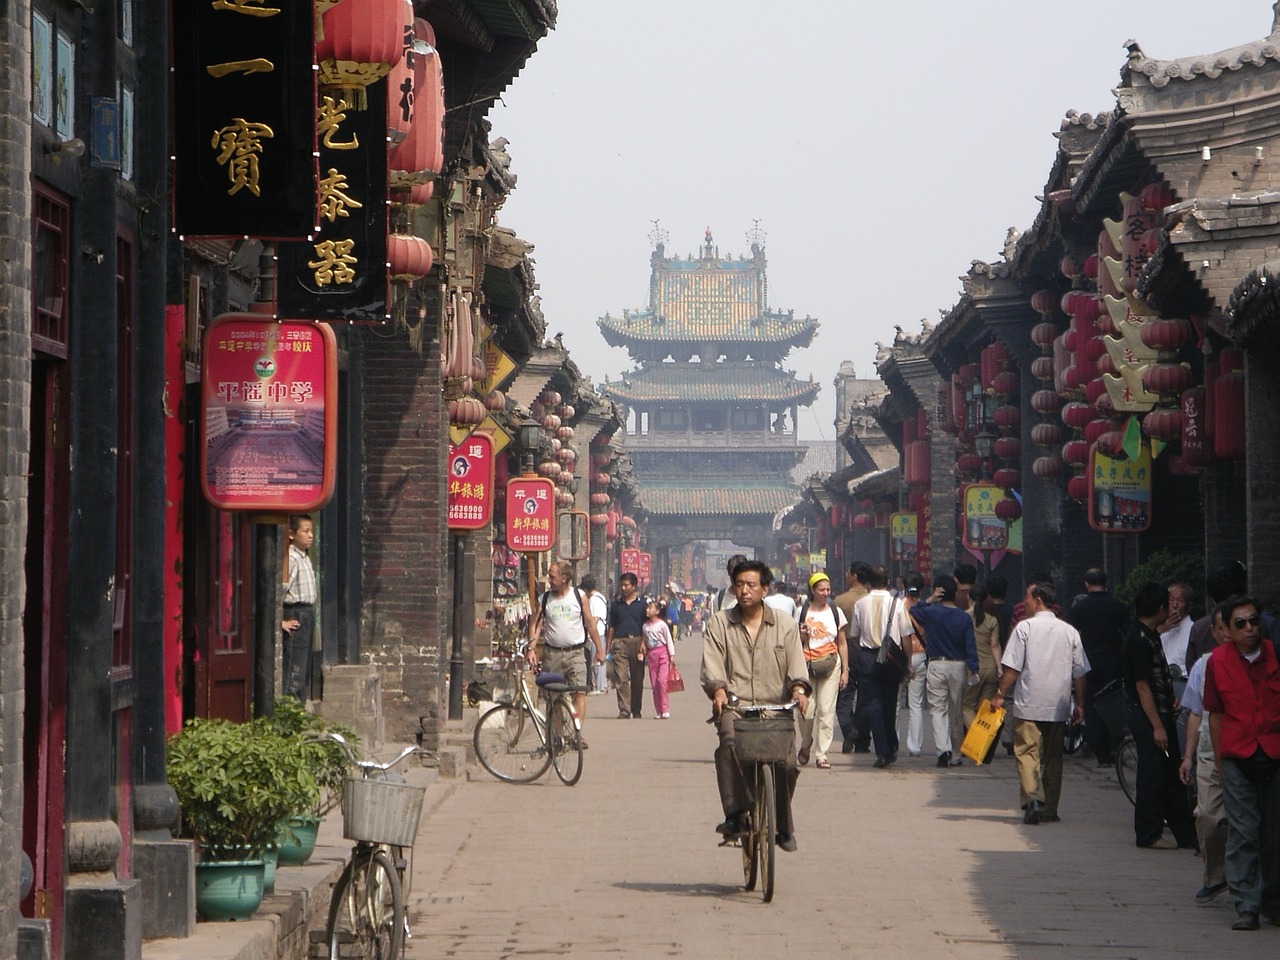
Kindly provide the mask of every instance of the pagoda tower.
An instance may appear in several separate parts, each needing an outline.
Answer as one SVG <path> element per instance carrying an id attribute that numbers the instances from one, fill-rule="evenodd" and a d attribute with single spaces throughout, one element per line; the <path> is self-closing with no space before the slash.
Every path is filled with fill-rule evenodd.
<path id="1" fill-rule="evenodd" d="M 819 325 L 816 319 L 768 309 L 763 233 L 754 232 L 750 258 L 721 258 L 709 228 L 697 257 L 667 257 L 660 233 L 655 233 L 648 309 L 596 321 L 609 345 L 627 348 L 636 367 L 616 382 L 606 381 L 602 389 L 625 413 L 626 441 L 649 520 L 647 549 L 653 554 L 662 583 L 673 574 L 691 588 L 704 586 L 682 577 L 677 554 L 698 541 L 731 540 L 768 562 L 778 559 L 765 555 L 775 515 L 794 504 L 798 490 L 790 475 L 806 454 L 796 434 L 798 408 L 814 403 L 820 384 L 801 380 L 780 365 L 791 349 L 810 346 Z"/>

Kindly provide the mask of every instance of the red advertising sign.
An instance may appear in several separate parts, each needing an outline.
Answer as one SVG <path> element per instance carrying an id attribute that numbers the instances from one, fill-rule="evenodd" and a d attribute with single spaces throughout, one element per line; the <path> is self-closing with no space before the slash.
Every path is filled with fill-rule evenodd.
<path id="1" fill-rule="evenodd" d="M 205 497 L 218 509 L 278 513 L 303 512 L 318 508 L 330 498 L 335 480 L 337 373 L 335 337 L 329 326 L 305 321 L 272 319 L 252 314 L 223 314 L 205 331 L 202 366 L 203 431 L 201 477 Z"/>
<path id="2" fill-rule="evenodd" d="M 552 548 L 555 532 L 555 487 L 551 480 L 539 477 L 533 478 L 522 477 L 509 480 L 507 487 L 506 514 L 506 532 L 508 548 L 518 552 L 543 552 Z"/>
<path id="3" fill-rule="evenodd" d="M 638 567 L 637 574 L 638 580 L 642 583 L 647 583 L 651 582 L 651 554 L 644 552 L 640 552 L 638 558 Z"/>
<path id="4" fill-rule="evenodd" d="M 450 530 L 477 530 L 488 526 L 492 519 L 494 460 L 492 437 L 475 432 L 459 446 L 449 446 L 447 490 L 447 525 Z"/>
<path id="5" fill-rule="evenodd" d="M 620 569 L 621 573 L 632 573 L 640 580 L 640 561 L 641 551 L 634 548 L 623 548 L 620 554 Z"/>

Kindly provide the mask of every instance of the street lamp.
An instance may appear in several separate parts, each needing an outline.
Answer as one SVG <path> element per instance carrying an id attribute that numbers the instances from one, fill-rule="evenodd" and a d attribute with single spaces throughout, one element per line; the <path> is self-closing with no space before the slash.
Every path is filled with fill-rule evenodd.
<path id="1" fill-rule="evenodd" d="M 529 417 L 518 426 L 518 440 L 522 453 L 522 472 L 530 475 L 534 473 L 534 455 L 539 445 L 541 436 L 541 424 Z"/>
<path id="2" fill-rule="evenodd" d="M 989 432 L 989 428 L 984 424 L 982 430 L 973 439 L 975 451 L 982 462 L 982 472 L 984 480 L 989 480 L 991 476 L 991 461 L 994 451 L 994 444 L 997 437 Z"/>

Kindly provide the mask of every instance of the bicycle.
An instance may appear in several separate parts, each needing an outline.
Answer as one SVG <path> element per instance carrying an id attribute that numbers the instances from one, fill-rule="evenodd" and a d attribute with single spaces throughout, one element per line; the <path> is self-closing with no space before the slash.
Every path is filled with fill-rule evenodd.
<path id="1" fill-rule="evenodd" d="M 749 769 L 748 781 L 753 791 L 752 806 L 741 816 L 744 828 L 739 834 L 725 838 L 721 845 L 741 845 L 745 889 L 752 892 L 759 885 L 764 903 L 772 902 L 775 887 L 774 864 L 776 851 L 777 819 L 775 783 L 777 777 L 785 777 L 785 770 L 780 768 L 794 748 L 794 719 L 791 712 L 796 703 L 782 704 L 740 705 L 731 701 L 727 708 L 739 715 L 734 725 L 735 751 L 740 764 Z M 768 716 L 770 712 L 784 715 Z"/>
<path id="2" fill-rule="evenodd" d="M 1136 804 L 1137 749 L 1136 744 L 1132 735 L 1126 735 L 1114 751 L 1114 763 L 1119 784 L 1131 804 Z"/>
<path id="3" fill-rule="evenodd" d="M 345 838 L 355 840 L 351 858 L 333 887 L 324 936 L 329 960 L 399 960 L 405 940 L 411 937 L 405 910 L 406 851 L 412 852 L 426 788 L 408 784 L 389 771 L 419 748 L 407 746 L 396 758 L 385 764 L 359 757 L 340 734 L 327 733 L 322 736 L 340 744 L 362 775 L 345 779 L 341 803 Z"/>
<path id="4" fill-rule="evenodd" d="M 580 720 L 573 706 L 572 694 L 586 691 L 587 687 L 565 684 L 560 674 L 542 673 L 537 676 L 536 685 L 549 702 L 545 714 L 538 706 L 525 678 L 523 652 L 521 648 L 513 662 L 518 701 L 497 703 L 480 716 L 473 733 L 473 747 L 478 761 L 491 774 L 503 782 L 526 783 L 538 779 L 553 765 L 558 778 L 567 786 L 574 786 L 582 775 L 584 759 Z"/>

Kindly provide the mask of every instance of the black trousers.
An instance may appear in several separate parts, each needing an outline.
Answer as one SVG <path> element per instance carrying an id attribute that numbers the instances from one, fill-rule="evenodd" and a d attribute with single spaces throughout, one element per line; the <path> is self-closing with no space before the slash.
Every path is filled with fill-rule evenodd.
<path id="1" fill-rule="evenodd" d="M 1131 704 L 1129 708 L 1130 726 L 1137 750 L 1136 791 L 1134 813 L 1135 841 L 1138 846 L 1146 846 L 1160 838 L 1167 822 L 1179 847 L 1193 848 L 1196 844 L 1196 835 L 1188 790 L 1178 777 L 1177 733 L 1175 720 L 1169 719 L 1163 723 L 1169 743 L 1168 751 L 1162 751 L 1155 745 L 1153 728 L 1141 706 Z"/>
<path id="2" fill-rule="evenodd" d="M 304 702 L 309 698 L 311 682 L 311 649 L 315 623 L 315 606 L 308 604 L 285 604 L 283 608 L 284 620 L 298 620 L 300 625 L 292 631 L 283 633 L 282 642 L 283 651 L 282 678 L 284 693 Z"/>

